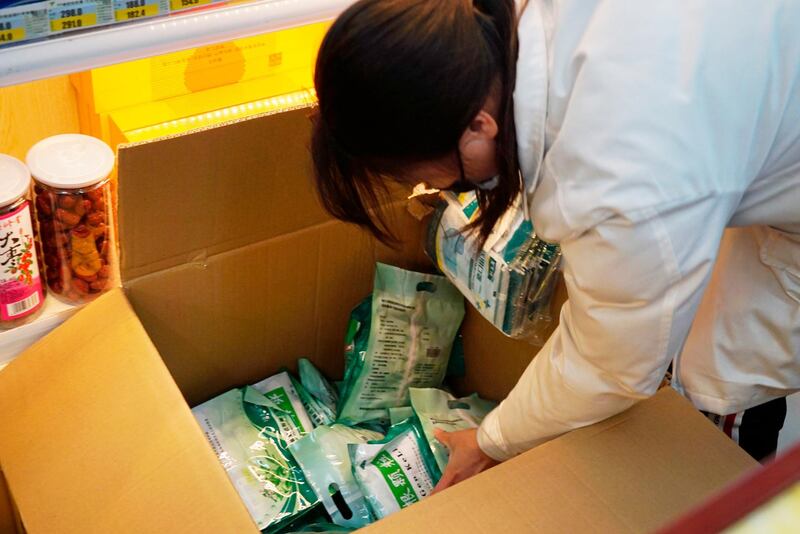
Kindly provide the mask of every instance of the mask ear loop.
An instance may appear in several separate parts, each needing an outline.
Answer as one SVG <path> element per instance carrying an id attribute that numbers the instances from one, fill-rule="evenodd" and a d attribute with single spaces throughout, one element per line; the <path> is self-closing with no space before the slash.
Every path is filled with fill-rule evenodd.
<path id="1" fill-rule="evenodd" d="M 456 152 L 459 169 L 459 180 L 454 184 L 450 186 L 447 190 L 457 193 L 462 193 L 474 190 L 475 189 L 475 185 L 467 180 L 460 151 L 457 147 Z"/>

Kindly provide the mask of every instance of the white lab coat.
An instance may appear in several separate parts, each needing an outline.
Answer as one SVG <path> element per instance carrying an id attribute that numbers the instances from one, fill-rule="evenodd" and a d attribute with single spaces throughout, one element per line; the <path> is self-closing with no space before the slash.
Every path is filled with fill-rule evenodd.
<path id="1" fill-rule="evenodd" d="M 514 98 L 520 157 L 532 219 L 540 236 L 562 245 L 569 299 L 561 311 L 560 325 L 533 360 L 512 392 L 482 424 L 478 436 L 481 449 L 501 461 L 565 432 L 610 417 L 655 392 L 670 361 L 675 361 L 675 386 L 703 410 L 728 415 L 800 389 L 800 30 L 800 1 L 698 0 L 690 2 L 658 1 L 531 0 L 520 18 L 518 76 Z"/>

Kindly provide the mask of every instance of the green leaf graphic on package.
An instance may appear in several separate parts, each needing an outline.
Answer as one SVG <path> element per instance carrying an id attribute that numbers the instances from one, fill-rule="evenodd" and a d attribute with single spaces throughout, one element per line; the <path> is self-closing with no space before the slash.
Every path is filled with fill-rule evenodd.
<path id="1" fill-rule="evenodd" d="M 288 446 L 298 440 L 312 429 L 312 424 L 302 405 L 287 373 L 281 373 L 250 387 L 232 390 L 196 407 L 192 411 L 254 520 L 260 529 L 277 530 L 285 522 L 305 512 L 318 502 L 316 495 L 288 450 Z"/>
<path id="2" fill-rule="evenodd" d="M 409 405 L 408 387 L 438 387 L 444 378 L 455 337 L 464 314 L 463 298 L 456 288 L 443 276 L 422 274 L 378 263 L 376 268 L 374 289 L 371 300 L 363 302 L 353 311 L 346 339 L 345 360 L 346 367 L 337 422 L 351 425 L 370 421 L 389 422 L 388 408 Z"/>

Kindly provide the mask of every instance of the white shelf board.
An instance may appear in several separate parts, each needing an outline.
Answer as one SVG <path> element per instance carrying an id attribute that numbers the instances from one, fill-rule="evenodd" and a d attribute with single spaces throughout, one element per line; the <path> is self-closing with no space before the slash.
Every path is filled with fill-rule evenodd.
<path id="1" fill-rule="evenodd" d="M 45 301 L 44 310 L 33 322 L 8 330 L 0 331 L 0 370 L 27 348 L 66 320 L 78 310 L 79 306 L 67 304 L 60 301 L 48 294 Z"/>
<path id="2" fill-rule="evenodd" d="M 215 7 L 198 11 L 55 36 L 44 40 L 0 48 L 0 87 L 89 69 L 112 64 L 279 30 L 332 19 L 355 0 L 260 0 L 236 5 Z"/>

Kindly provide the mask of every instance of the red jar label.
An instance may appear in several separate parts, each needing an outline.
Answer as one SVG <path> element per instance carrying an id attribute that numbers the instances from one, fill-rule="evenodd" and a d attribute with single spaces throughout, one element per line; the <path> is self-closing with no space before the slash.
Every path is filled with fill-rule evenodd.
<path id="1" fill-rule="evenodd" d="M 29 202 L 24 202 L 19 208 L 0 217 L 0 319 L 6 321 L 21 318 L 37 310 L 44 299 L 42 284 L 35 254 L 35 249 Z"/>

